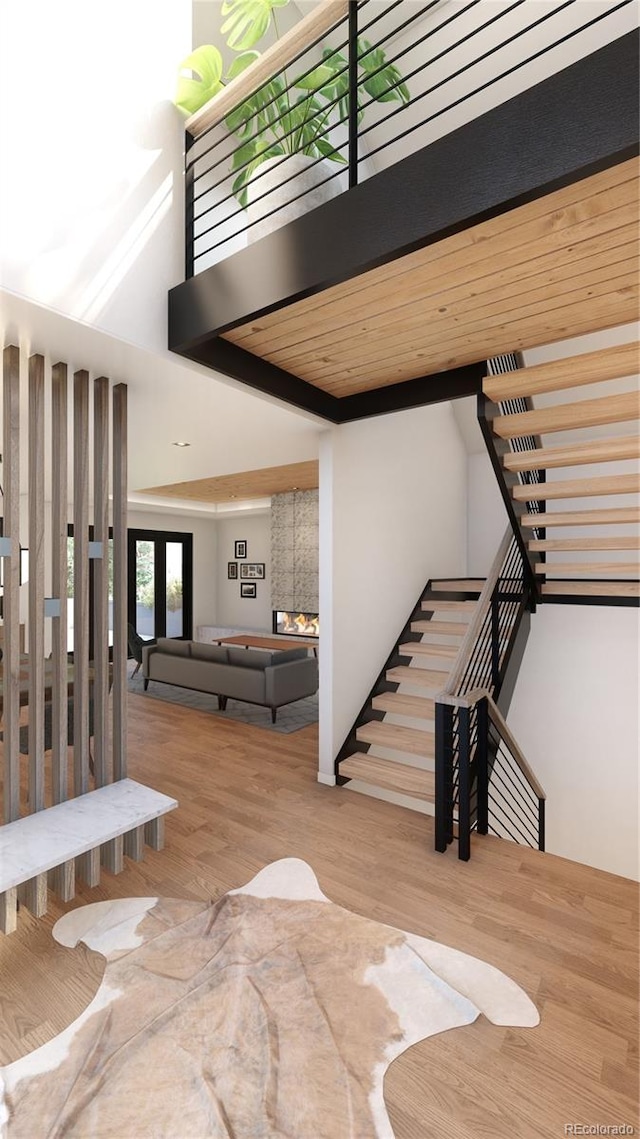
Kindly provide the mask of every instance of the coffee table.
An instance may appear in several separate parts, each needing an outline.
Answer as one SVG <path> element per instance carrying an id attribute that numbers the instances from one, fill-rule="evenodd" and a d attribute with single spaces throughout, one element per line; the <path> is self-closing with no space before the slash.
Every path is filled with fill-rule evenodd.
<path id="1" fill-rule="evenodd" d="M 316 638 L 313 642 L 308 641 L 288 639 L 283 637 L 268 637 L 248 635 L 237 635 L 228 637 L 216 638 L 214 642 L 219 645 L 227 644 L 250 648 L 266 649 L 272 651 L 283 651 L 289 649 L 303 647 L 312 650 L 317 657 L 318 643 Z"/>

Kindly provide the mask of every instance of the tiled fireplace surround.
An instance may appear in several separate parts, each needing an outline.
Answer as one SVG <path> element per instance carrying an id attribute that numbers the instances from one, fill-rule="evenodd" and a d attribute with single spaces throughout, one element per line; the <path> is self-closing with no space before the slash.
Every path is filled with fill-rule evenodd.
<path id="1" fill-rule="evenodd" d="M 319 541 L 318 490 L 295 491 L 273 496 L 271 502 L 271 581 L 272 609 L 310 613 L 318 613 L 318 555 Z"/>

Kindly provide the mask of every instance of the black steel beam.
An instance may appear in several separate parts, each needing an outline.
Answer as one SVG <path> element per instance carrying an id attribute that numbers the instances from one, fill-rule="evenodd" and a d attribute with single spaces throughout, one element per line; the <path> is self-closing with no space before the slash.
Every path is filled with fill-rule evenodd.
<path id="1" fill-rule="evenodd" d="M 340 422 L 339 409 L 341 401 L 331 395 L 220 337 L 212 336 L 209 340 L 204 340 L 189 350 L 181 349 L 180 354 L 240 381 L 256 390 L 262 391 L 295 406 L 336 423 Z"/>
<path id="2" fill-rule="evenodd" d="M 414 154 L 169 291 L 169 348 L 196 359 L 194 348 L 204 340 L 409 253 L 633 157 L 639 150 L 638 67 L 638 38 L 635 31 L 620 38 Z"/>
<path id="3" fill-rule="evenodd" d="M 342 423 L 381 414 L 385 414 L 481 393 L 482 380 L 486 372 L 486 361 L 414 379 L 341 398 L 337 401 L 340 407 Z"/>

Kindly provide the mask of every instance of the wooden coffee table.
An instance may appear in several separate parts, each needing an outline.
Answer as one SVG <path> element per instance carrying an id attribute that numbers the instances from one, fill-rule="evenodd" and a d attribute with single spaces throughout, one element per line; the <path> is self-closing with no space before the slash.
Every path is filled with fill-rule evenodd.
<path id="1" fill-rule="evenodd" d="M 315 638 L 313 642 L 309 641 L 288 639 L 283 637 L 269 637 L 246 635 L 237 635 L 223 638 L 216 638 L 214 642 L 219 645 L 227 644 L 250 648 L 264 649 L 274 651 L 282 651 L 294 648 L 303 648 L 312 649 L 317 657 L 318 642 Z"/>

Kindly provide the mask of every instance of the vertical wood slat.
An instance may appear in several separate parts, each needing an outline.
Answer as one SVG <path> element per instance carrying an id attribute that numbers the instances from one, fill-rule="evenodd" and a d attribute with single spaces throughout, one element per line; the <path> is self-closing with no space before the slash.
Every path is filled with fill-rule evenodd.
<path id="1" fill-rule="evenodd" d="M 145 841 L 154 850 L 159 851 L 163 849 L 165 838 L 165 821 L 163 816 L 161 816 L 145 824 Z"/>
<path id="2" fill-rule="evenodd" d="M 127 644 L 127 387 L 123 383 L 113 387 L 113 583 L 114 605 L 113 658 L 113 772 L 114 780 L 125 778 L 127 774 L 126 733 L 126 694 Z"/>
<path id="3" fill-rule="evenodd" d="M 44 405 L 44 356 L 37 354 L 29 358 L 28 432 L 29 570 L 28 594 L 29 608 L 28 635 L 29 671 L 28 739 L 29 743 L 29 766 L 28 782 L 30 811 L 35 812 L 44 809 L 44 714 L 44 605 L 45 583 L 44 544 L 44 472 L 45 450 Z M 40 909 L 40 886 L 34 886 L 29 892 Z"/>
<path id="4" fill-rule="evenodd" d="M 0 932 L 4 934 L 9 934 L 15 932 L 17 925 L 17 887 L 0 894 Z"/>
<path id="5" fill-rule="evenodd" d="M 87 793 L 89 786 L 89 548 L 89 377 L 86 369 L 74 372 L 74 438 L 73 442 L 74 554 L 74 645 L 73 650 L 74 668 L 73 693 L 74 727 L 73 739 L 74 755 L 74 796 Z"/>
<path id="6" fill-rule="evenodd" d="M 42 873 L 18 887 L 18 900 L 36 917 L 41 917 L 45 915 L 47 911 L 48 889 L 48 877 L 46 873 Z"/>
<path id="7" fill-rule="evenodd" d="M 101 863 L 103 867 L 113 874 L 117 875 L 123 871 L 124 867 L 124 836 L 120 835 L 101 846 Z"/>
<path id="8" fill-rule="evenodd" d="M 75 897 L 75 860 L 70 860 L 53 869 L 49 874 L 49 886 L 58 896 L 63 902 L 67 902 L 71 900 Z"/>
<path id="9" fill-rule="evenodd" d="M 109 431 L 109 381 L 102 376 L 94 381 L 94 428 L 93 441 L 94 463 L 94 540 L 102 544 L 102 557 L 93 560 L 94 611 L 93 616 L 94 650 L 94 672 L 93 687 L 94 709 L 94 753 L 96 786 L 100 787 L 112 781 L 108 761 L 108 739 L 107 720 L 108 698 L 108 564 L 109 544 L 108 519 Z"/>
<path id="10" fill-rule="evenodd" d="M 88 887 L 94 887 L 100 885 L 100 845 L 80 856 L 76 860 L 76 874 Z"/>
<path id="11" fill-rule="evenodd" d="M 54 804 L 66 801 L 68 797 L 67 763 L 68 759 L 68 673 L 67 650 L 67 495 L 68 401 L 67 364 L 59 362 L 52 367 L 51 451 L 52 457 L 52 595 L 60 601 L 60 614 L 52 619 L 52 791 Z"/>
<path id="12" fill-rule="evenodd" d="M 144 856 L 144 849 L 145 829 L 143 825 L 133 829 L 124 835 L 124 852 L 127 857 L 134 861 L 139 862 L 143 860 Z"/>
<path id="13" fill-rule="evenodd" d="M 19 414 L 20 380 L 20 355 L 18 346 L 6 346 L 3 353 L 3 463 L 2 467 L 3 487 L 3 535 L 12 539 L 12 555 L 3 561 L 3 613 L 4 625 L 3 662 L 4 777 L 3 812 L 5 823 L 19 818 L 20 804 L 19 722 L 20 718 L 19 681 L 20 661 L 20 643 L 19 587 L 20 573 L 19 536 L 20 419 Z"/>

